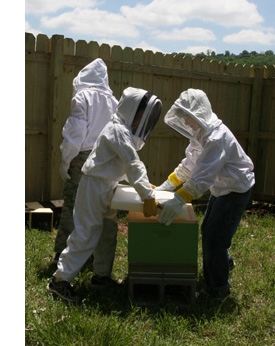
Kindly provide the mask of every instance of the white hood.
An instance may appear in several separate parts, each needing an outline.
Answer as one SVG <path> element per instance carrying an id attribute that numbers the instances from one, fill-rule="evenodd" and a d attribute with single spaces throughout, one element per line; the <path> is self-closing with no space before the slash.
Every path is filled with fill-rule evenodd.
<path id="1" fill-rule="evenodd" d="M 209 188 L 213 196 L 217 197 L 228 194 L 232 192 L 242 193 L 248 191 L 255 183 L 252 161 L 246 154 L 232 133 L 212 111 L 211 105 L 206 95 L 202 90 L 190 89 L 183 92 L 165 116 L 165 123 L 183 135 L 190 139 L 190 143 L 186 149 L 186 156 L 174 172 L 178 178 L 185 177 L 186 171 L 190 173 L 190 177 L 183 184 L 182 189 L 186 191 L 191 195 L 193 199 L 199 199 Z"/>
<path id="2" fill-rule="evenodd" d="M 222 122 L 212 111 L 211 105 L 208 99 L 206 94 L 201 90 L 197 89 L 189 89 L 186 91 L 182 92 L 171 108 L 169 110 L 165 116 L 164 121 L 166 124 L 184 136 L 190 139 L 195 139 L 194 136 L 198 136 L 198 131 L 193 130 L 187 125 L 186 120 L 192 122 L 192 118 L 199 125 L 200 131 L 200 135 L 205 134 L 205 133 L 210 134 L 212 130 L 221 124 Z"/>
<path id="3" fill-rule="evenodd" d="M 101 58 L 97 58 L 92 62 L 84 67 L 73 80 L 73 96 L 80 90 L 90 88 L 94 88 L 99 89 L 108 93 L 112 95 L 112 91 L 109 86 L 107 67 L 103 60 Z"/>

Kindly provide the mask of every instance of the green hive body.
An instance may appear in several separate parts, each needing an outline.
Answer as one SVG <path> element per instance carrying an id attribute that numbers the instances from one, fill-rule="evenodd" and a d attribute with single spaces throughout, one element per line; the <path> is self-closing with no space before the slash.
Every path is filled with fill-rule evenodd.
<path id="1" fill-rule="evenodd" d="M 144 303 L 144 297 L 138 297 L 137 292 L 141 289 L 142 294 L 147 292 L 154 286 L 157 292 L 153 293 L 152 297 L 160 297 L 156 302 L 165 303 L 167 299 L 166 291 L 170 288 L 184 287 L 189 289 L 184 293 L 189 295 L 188 300 L 193 301 L 195 291 L 197 272 L 198 242 L 198 223 L 193 210 L 192 205 L 188 205 L 189 219 L 178 218 L 169 226 L 158 223 L 157 217 L 145 218 L 142 213 L 129 212 L 128 251 L 129 273 L 129 294 L 131 299 L 135 302 Z"/>

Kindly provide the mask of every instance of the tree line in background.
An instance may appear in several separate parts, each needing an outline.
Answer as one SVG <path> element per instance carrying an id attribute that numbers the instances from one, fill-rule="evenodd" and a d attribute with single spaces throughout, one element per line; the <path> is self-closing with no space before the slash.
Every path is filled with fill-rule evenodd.
<path id="1" fill-rule="evenodd" d="M 227 63 L 235 63 L 253 65 L 261 66 L 266 65 L 275 65 L 275 56 L 273 51 L 269 50 L 264 53 L 258 53 L 255 51 L 248 52 L 247 50 L 243 50 L 240 54 L 236 55 L 227 51 L 223 54 L 217 54 L 209 49 L 206 54 L 202 52 L 195 55 L 197 57 L 204 59 L 223 61 Z M 182 56 L 182 57 L 187 56 L 194 56 L 189 53 L 181 53 L 172 53 Z"/>

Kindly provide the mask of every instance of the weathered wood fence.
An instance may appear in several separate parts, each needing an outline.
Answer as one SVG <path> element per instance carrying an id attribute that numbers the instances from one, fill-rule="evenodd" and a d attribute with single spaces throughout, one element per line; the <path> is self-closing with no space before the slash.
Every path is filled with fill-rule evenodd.
<path id="1" fill-rule="evenodd" d="M 25 201 L 61 199 L 63 184 L 59 174 L 61 134 L 63 125 L 70 114 L 70 103 L 72 95 L 72 80 L 85 65 L 100 56 L 108 67 L 110 86 L 118 100 L 125 88 L 130 86 L 143 88 L 156 95 L 162 100 L 164 107 L 162 117 L 147 143 L 140 153 L 141 159 L 145 162 L 151 183 L 158 184 L 163 182 L 184 156 L 184 152 L 188 141 L 171 130 L 164 124 L 163 117 L 181 92 L 191 87 L 204 90 L 210 99 L 213 110 L 234 133 L 245 150 L 253 160 L 255 165 L 256 183 L 252 198 L 261 201 L 275 202 L 275 66 L 258 67 L 204 60 L 197 58 L 176 56 L 138 49 L 124 48 L 103 44 L 99 46 L 97 42 L 87 42 L 82 40 L 75 42 L 60 35 L 55 35 L 49 38 L 45 35 L 39 35 L 35 38 L 32 34 L 26 33 L 25 92 L 26 142 L 25 171 Z"/>

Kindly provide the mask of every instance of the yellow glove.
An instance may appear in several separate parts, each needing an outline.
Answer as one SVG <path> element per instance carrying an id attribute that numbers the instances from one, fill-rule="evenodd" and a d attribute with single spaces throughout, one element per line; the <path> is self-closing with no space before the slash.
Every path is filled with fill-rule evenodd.
<path id="1" fill-rule="evenodd" d="M 155 198 L 151 198 L 149 199 L 145 199 L 144 202 L 143 209 L 143 213 L 145 217 L 156 216 L 157 214 L 157 208 L 158 202 L 156 202 Z"/>
<path id="2" fill-rule="evenodd" d="M 156 187 L 156 185 L 152 184 L 150 184 L 152 189 L 155 189 Z"/>

